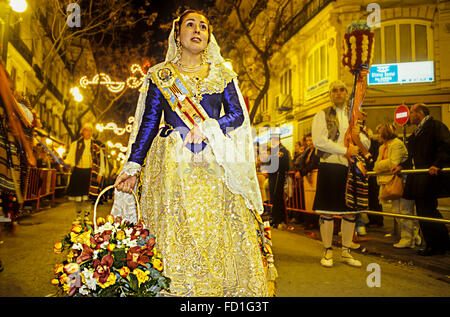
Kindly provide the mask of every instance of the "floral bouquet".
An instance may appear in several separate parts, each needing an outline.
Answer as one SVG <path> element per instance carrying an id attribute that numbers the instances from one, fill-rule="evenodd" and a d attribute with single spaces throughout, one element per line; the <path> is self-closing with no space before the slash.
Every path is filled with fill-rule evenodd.
<path id="1" fill-rule="evenodd" d="M 61 254 L 65 249 L 69 250 L 65 261 L 56 265 L 54 271 L 56 277 L 50 282 L 58 287 L 58 293 L 64 296 L 116 297 L 137 296 L 158 296 L 162 290 L 169 292 L 170 279 L 162 274 L 163 270 L 163 263 L 161 257 L 156 248 L 155 238 L 144 225 L 143 221 L 139 220 L 137 224 L 133 224 L 119 217 L 108 215 L 106 219 L 99 217 L 93 227 L 87 225 L 83 227 L 77 223 L 73 225 L 70 233 L 54 245 L 54 253 Z M 94 209 L 94 222 L 96 218 L 96 209 L 100 196 L 113 186 L 109 186 L 102 191 L 98 197 Z M 138 204 L 138 215 L 140 220 L 140 209 Z"/>
<path id="2" fill-rule="evenodd" d="M 374 34 L 371 29 L 367 24 L 366 21 L 357 21 L 359 22 L 354 22 L 348 26 L 344 39 L 343 65 L 349 68 L 353 74 L 360 70 L 362 66 L 369 68 L 372 63 L 374 52 Z"/>
<path id="3" fill-rule="evenodd" d="M 61 254 L 63 250 L 68 249 L 67 259 L 56 265 L 54 271 L 56 277 L 51 283 L 58 287 L 58 291 L 63 295 L 76 297 L 81 296 L 103 297 L 126 296 L 156 296 L 163 290 L 169 290 L 170 279 L 162 275 L 163 267 L 162 260 L 155 247 L 155 238 L 144 226 L 142 220 L 133 225 L 119 217 L 109 215 L 105 218 L 97 218 L 98 229 L 94 230 L 89 226 L 73 225 L 71 231 L 62 241 L 55 243 L 53 251 L 57 254 Z"/>

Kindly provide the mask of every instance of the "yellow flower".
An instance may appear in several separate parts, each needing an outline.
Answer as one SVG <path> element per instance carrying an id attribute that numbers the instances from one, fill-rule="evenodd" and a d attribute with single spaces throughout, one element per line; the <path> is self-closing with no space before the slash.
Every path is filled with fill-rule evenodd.
<path id="1" fill-rule="evenodd" d="M 163 269 L 163 265 L 162 261 L 156 258 L 154 258 L 152 263 L 154 268 L 159 271 L 162 271 Z"/>
<path id="2" fill-rule="evenodd" d="M 106 283 L 103 284 L 98 281 L 98 279 L 97 278 L 98 284 L 99 285 L 103 288 L 106 288 L 110 286 L 115 284 L 116 282 L 117 277 L 116 276 L 113 272 L 111 272 L 107 279 Z"/>
<path id="3" fill-rule="evenodd" d="M 68 274 L 72 274 L 79 271 L 79 265 L 76 263 L 69 263 L 64 266 L 64 271 Z"/>
<path id="4" fill-rule="evenodd" d="M 63 291 L 67 293 L 69 293 L 69 292 L 71 288 L 68 284 L 63 284 Z"/>
<path id="5" fill-rule="evenodd" d="M 138 281 L 138 285 L 140 288 L 141 283 L 145 283 L 149 278 L 149 276 L 148 276 L 150 272 L 149 271 L 145 271 L 145 272 L 139 269 L 134 269 L 132 273 L 137 276 Z"/>
<path id="6" fill-rule="evenodd" d="M 56 242 L 54 245 L 54 253 L 59 254 L 63 253 L 62 252 L 62 242 Z"/>
<path id="7" fill-rule="evenodd" d="M 57 279 L 52 279 L 51 282 L 52 285 L 59 285 L 59 280 Z"/>
<path id="8" fill-rule="evenodd" d="M 115 248 L 116 245 L 114 244 L 109 244 L 107 248 L 108 250 L 108 251 L 112 252 Z"/>
<path id="9" fill-rule="evenodd" d="M 63 284 L 66 282 L 67 274 L 65 273 L 61 275 L 59 279 L 60 283 Z"/>
<path id="10" fill-rule="evenodd" d="M 104 224 L 105 223 L 105 219 L 103 217 L 99 217 L 98 219 L 97 217 L 97 225 L 100 226 Z"/>
<path id="11" fill-rule="evenodd" d="M 72 262 L 74 255 L 72 248 L 68 253 L 67 256 L 67 260 L 68 262 Z"/>
<path id="12" fill-rule="evenodd" d="M 114 223 L 114 217 L 110 214 L 106 216 L 106 221 L 112 224 Z"/>
<path id="13" fill-rule="evenodd" d="M 64 265 L 60 263 L 61 264 L 56 264 L 54 269 L 54 273 L 57 274 L 62 273 L 64 268 Z"/>
<path id="14" fill-rule="evenodd" d="M 82 230 L 82 226 L 78 224 L 74 224 L 72 227 L 71 231 L 74 233 L 79 234 Z"/>
<path id="15" fill-rule="evenodd" d="M 125 237 L 125 232 L 122 230 L 118 230 L 117 233 L 116 237 L 118 241 L 119 240 L 123 240 Z"/>
<path id="16" fill-rule="evenodd" d="M 85 244 L 89 245 L 90 244 L 91 230 L 84 232 L 77 237 L 74 242 L 75 243 Z"/>
<path id="17" fill-rule="evenodd" d="M 125 266 L 126 267 L 122 267 L 119 272 L 120 276 L 124 278 L 125 278 L 129 275 L 130 271 L 130 269 L 129 268 Z"/>
<path id="18" fill-rule="evenodd" d="M 70 241 L 74 243 L 77 237 L 78 237 L 78 233 L 70 232 Z"/>

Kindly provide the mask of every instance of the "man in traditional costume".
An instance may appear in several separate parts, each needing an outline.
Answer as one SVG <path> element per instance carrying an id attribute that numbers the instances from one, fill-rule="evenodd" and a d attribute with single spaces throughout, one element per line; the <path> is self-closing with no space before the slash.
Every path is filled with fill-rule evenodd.
<path id="1" fill-rule="evenodd" d="M 171 278 L 170 293 L 176 296 L 267 296 L 274 291 L 269 288 L 276 276 L 268 238 L 262 234 L 264 230 L 260 215 L 264 211 L 256 174 L 254 152 L 248 112 L 238 86 L 236 73 L 226 67 L 208 20 L 201 12 L 188 10 L 175 20 L 169 38 L 169 46 L 165 61 L 151 68 L 146 77 L 137 106 L 133 130 L 130 136 L 126 162 L 116 182 L 115 199 L 112 214 L 136 222 L 136 211 L 130 190 L 136 190 L 138 175 L 142 184 L 142 191 L 140 201 L 144 221 L 151 232 L 156 235 L 157 247 L 163 258 L 165 275 Z M 159 129 L 163 113 L 164 128 Z"/>
<path id="2" fill-rule="evenodd" d="M 361 262 L 353 258 L 350 253 L 355 225 L 355 214 L 359 212 L 347 207 L 345 196 L 348 168 L 348 161 L 345 155 L 354 156 L 358 154 L 359 148 L 350 143 L 348 147 L 344 147 L 344 138 L 349 125 L 347 101 L 348 101 L 348 91 L 345 83 L 339 80 L 331 83 L 329 93 L 332 104 L 315 115 L 312 124 L 312 137 L 314 145 L 319 151 L 320 161 L 318 171 L 316 193 L 313 208 L 320 215 L 320 231 L 325 251 L 320 263 L 325 267 L 333 267 L 333 258 L 332 243 L 334 224 L 334 215 L 342 215 L 342 259 L 344 263 L 356 267 L 361 267 Z M 370 141 L 365 134 L 360 133 L 359 138 L 367 149 L 370 145 Z"/>
<path id="3" fill-rule="evenodd" d="M 102 176 L 105 174 L 104 155 L 100 143 L 92 138 L 93 127 L 89 122 L 82 126 L 81 133 L 82 137 L 71 144 L 66 160 L 67 164 L 72 165 L 72 171 L 69 185 L 67 190 L 67 194 L 70 200 L 74 200 L 76 205 L 76 210 L 77 216 L 74 222 L 80 224 L 83 220 L 86 224 L 91 222 L 89 217 L 92 205 L 91 200 L 96 198 L 100 192 Z"/>

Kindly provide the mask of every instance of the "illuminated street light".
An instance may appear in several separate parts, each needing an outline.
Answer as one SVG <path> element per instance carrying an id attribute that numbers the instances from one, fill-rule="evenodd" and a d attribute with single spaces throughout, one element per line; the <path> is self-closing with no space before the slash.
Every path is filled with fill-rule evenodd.
<path id="1" fill-rule="evenodd" d="M 10 0 L 9 4 L 12 10 L 16 12 L 20 13 L 24 12 L 27 8 L 27 2 L 24 0 Z"/>
<path id="2" fill-rule="evenodd" d="M 132 116 L 128 118 L 128 123 L 130 123 L 126 125 L 125 128 L 119 128 L 116 123 L 112 122 L 110 122 L 105 125 L 104 125 L 100 123 L 96 125 L 96 129 L 100 132 L 102 132 L 105 130 L 113 130 L 116 135 L 123 135 L 125 132 L 130 133 L 131 133 L 132 129 L 132 124 L 134 121 L 134 116 L 133 118 Z"/>
<path id="3" fill-rule="evenodd" d="M 6 7 L 6 26 L 4 26 L 3 35 L 2 47 L 1 52 L 2 50 L 2 54 L 1 56 L 4 62 L 5 70 L 7 65 L 8 49 L 10 27 L 11 11 L 15 12 L 20 13 L 24 12 L 27 8 L 27 4 L 25 0 L 10 0 L 9 5 L 9 6 L 4 3 L 4 7 Z M 1 7 L 0 10 L 3 11 L 3 3 L 0 3 Z"/>
<path id="4" fill-rule="evenodd" d="M 127 85 L 130 89 L 135 89 L 141 87 L 143 83 L 145 78 L 145 74 L 142 69 L 138 64 L 133 64 L 130 69 L 132 74 L 138 73 L 142 76 L 139 78 L 132 76 L 128 77 L 126 81 L 122 81 L 116 82 L 111 80 L 110 76 L 104 73 L 101 73 L 94 76 L 92 80 L 88 80 L 87 76 L 83 76 L 80 80 L 80 84 L 82 88 L 86 88 L 90 85 L 105 85 L 110 92 L 117 93 L 121 92 Z"/>
<path id="5" fill-rule="evenodd" d="M 63 155 L 66 151 L 64 147 L 62 146 L 58 148 L 57 147 L 56 152 L 60 155 L 58 156 L 63 157 Z"/>
<path id="6" fill-rule="evenodd" d="M 80 92 L 78 87 L 73 87 L 75 88 L 71 88 L 70 92 L 74 97 L 75 101 L 80 102 L 83 100 L 83 97 Z"/>

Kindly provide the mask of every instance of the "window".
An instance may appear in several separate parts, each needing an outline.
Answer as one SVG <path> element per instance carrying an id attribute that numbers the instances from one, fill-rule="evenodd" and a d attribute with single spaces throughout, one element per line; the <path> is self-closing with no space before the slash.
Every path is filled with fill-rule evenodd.
<path id="1" fill-rule="evenodd" d="M 265 114 L 263 113 L 267 113 L 268 107 L 268 93 L 266 93 L 263 97 L 260 104 L 260 113 Z"/>
<path id="2" fill-rule="evenodd" d="M 402 21 L 392 22 L 374 30 L 375 47 L 373 64 L 405 63 L 408 62 L 427 61 L 432 59 L 432 52 L 429 44 L 432 36 L 430 25 L 421 22 Z"/>
<path id="3" fill-rule="evenodd" d="M 280 78 L 280 92 L 285 95 L 290 95 L 292 91 L 292 72 L 290 68 L 289 70 L 284 73 Z"/>
<path id="4" fill-rule="evenodd" d="M 329 71 L 328 70 L 328 55 L 326 42 L 322 42 L 322 43 L 315 47 L 306 58 L 306 78 L 307 94 L 317 93 L 321 93 L 324 88 L 328 82 Z"/>

